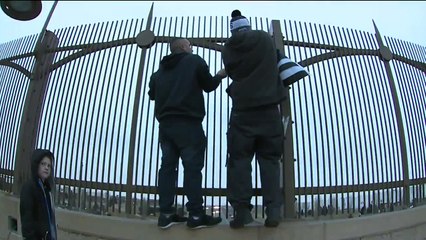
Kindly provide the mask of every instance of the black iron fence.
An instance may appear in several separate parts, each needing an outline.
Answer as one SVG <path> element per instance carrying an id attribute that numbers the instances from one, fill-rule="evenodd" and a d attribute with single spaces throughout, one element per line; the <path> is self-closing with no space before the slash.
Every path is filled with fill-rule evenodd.
<path id="1" fill-rule="evenodd" d="M 229 17 L 190 17 L 152 18 L 151 13 L 147 20 L 139 19 L 91 24 L 60 29 L 48 34 L 44 39 L 44 47 L 40 52 L 34 51 L 37 35 L 26 37 L 0 45 L 0 190 L 17 193 L 20 184 L 28 175 L 27 166 L 30 146 L 50 149 L 55 154 L 56 200 L 58 206 L 101 214 L 125 214 L 146 215 L 155 214 L 158 208 L 157 177 L 161 156 L 158 141 L 158 124 L 153 115 L 154 106 L 147 96 L 149 77 L 158 68 L 160 59 L 169 53 L 168 42 L 174 37 L 186 37 L 194 44 L 194 52 L 206 60 L 212 73 L 222 68 L 220 48 L 229 36 Z M 284 215 L 289 218 L 327 215 L 340 216 L 388 211 L 424 203 L 426 179 L 426 47 L 387 37 L 382 40 L 378 31 L 374 34 L 351 29 L 285 20 L 276 22 L 261 18 L 250 18 L 253 28 L 269 31 L 276 44 L 287 56 L 305 66 L 311 75 L 287 88 L 289 98 L 282 105 L 284 119 L 289 119 L 290 123 L 287 128 L 283 164 L 283 194 L 285 198 Z M 207 212 L 228 217 L 232 214 L 226 200 L 226 133 L 232 104 L 225 91 L 231 80 L 226 78 L 217 90 L 205 95 L 207 113 L 203 125 L 208 140 L 203 175 L 203 183 Z M 257 164 L 253 161 L 254 204 L 256 217 L 263 217 L 261 187 Z M 136 37 L 143 30 L 153 31 L 156 43 L 149 49 L 141 49 L 136 44 Z M 182 168 L 180 164 L 176 204 L 182 211 L 185 200 L 182 189 Z M 45 86 L 30 85 L 43 82 L 44 78 Z M 28 115 L 32 108 L 39 109 Z"/>

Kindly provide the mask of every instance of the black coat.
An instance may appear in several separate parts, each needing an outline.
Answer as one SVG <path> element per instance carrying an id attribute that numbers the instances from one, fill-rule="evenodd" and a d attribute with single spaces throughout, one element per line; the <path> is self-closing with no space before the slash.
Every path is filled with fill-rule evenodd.
<path id="1" fill-rule="evenodd" d="M 159 69 L 151 76 L 148 93 L 151 100 L 155 100 L 155 116 L 159 122 L 166 118 L 184 118 L 196 120 L 202 122 L 205 115 L 205 108 L 203 91 L 208 92 L 215 90 L 221 82 L 222 77 L 216 75 L 214 77 L 210 74 L 208 65 L 200 56 L 189 53 L 178 53 L 165 56 L 160 63 Z"/>
<path id="2" fill-rule="evenodd" d="M 31 164 L 31 169 L 32 177 L 22 187 L 20 197 L 20 210 L 22 233 L 24 239 L 36 240 L 45 239 L 52 239 L 52 232 L 49 226 L 49 217 L 48 213 L 51 213 L 50 217 L 51 221 L 55 227 L 53 235 L 53 239 L 57 239 L 56 234 L 56 224 L 54 210 L 54 202 L 51 193 L 51 187 L 53 187 L 53 168 L 52 166 L 51 177 L 43 184 L 38 177 L 38 166 L 43 157 L 48 156 L 53 160 L 53 155 L 50 151 L 37 149 L 33 154 Z M 50 204 L 49 210 L 47 209 Z"/>
<path id="3" fill-rule="evenodd" d="M 248 30 L 235 33 L 227 41 L 222 51 L 222 57 L 226 72 L 233 81 L 227 90 L 228 93 L 232 99 L 233 105 L 233 109 L 238 110 L 246 110 L 279 103 L 284 97 L 284 89 L 282 83 L 279 79 L 277 63 L 277 54 L 271 37 L 265 31 L 257 30 Z"/>

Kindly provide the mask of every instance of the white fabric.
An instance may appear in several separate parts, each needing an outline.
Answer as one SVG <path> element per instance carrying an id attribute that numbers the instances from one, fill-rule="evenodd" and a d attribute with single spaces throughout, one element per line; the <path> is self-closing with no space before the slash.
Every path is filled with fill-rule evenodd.
<path id="1" fill-rule="evenodd" d="M 309 76 L 309 73 L 301 66 L 295 62 L 288 58 L 282 58 L 278 63 L 278 68 L 282 65 L 287 63 L 292 62 L 296 64 L 295 66 L 292 66 L 281 71 L 280 74 L 280 78 L 281 80 L 285 80 L 290 77 L 302 71 L 306 72 Z"/>
<path id="2" fill-rule="evenodd" d="M 230 25 L 231 31 L 239 28 L 244 27 L 250 26 L 250 24 L 247 18 L 240 18 L 240 19 L 233 21 L 231 21 Z"/>

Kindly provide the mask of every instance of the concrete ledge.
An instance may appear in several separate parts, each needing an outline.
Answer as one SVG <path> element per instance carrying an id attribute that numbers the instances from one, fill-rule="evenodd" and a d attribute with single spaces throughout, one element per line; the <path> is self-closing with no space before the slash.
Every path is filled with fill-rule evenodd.
<path id="1" fill-rule="evenodd" d="M 287 239 L 311 239 L 326 240 L 349 239 L 409 239 L 422 240 L 426 239 L 426 206 L 422 206 L 411 209 L 356 218 L 332 220 L 301 220 L 284 222 L 277 228 L 270 229 L 263 227 L 263 220 L 256 220 L 251 226 L 238 230 L 230 229 L 228 220 L 224 220 L 219 226 L 197 230 L 190 230 L 184 225 L 178 225 L 166 230 L 161 230 L 156 227 L 157 219 L 152 217 L 142 219 L 102 216 L 61 209 L 56 210 L 60 239 L 124 239 L 128 240 L 137 239 L 215 239 L 240 239 L 249 240 L 260 239 L 264 240 Z M 21 239 L 20 234 L 19 198 L 0 192 L 0 239 Z M 16 218 L 18 225 L 18 232 L 10 231 L 9 217 Z"/>

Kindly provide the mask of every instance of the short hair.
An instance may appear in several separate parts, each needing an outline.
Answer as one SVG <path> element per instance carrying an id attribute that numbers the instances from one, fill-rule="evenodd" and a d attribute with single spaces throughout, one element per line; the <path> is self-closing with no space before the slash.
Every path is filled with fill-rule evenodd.
<path id="1" fill-rule="evenodd" d="M 170 43 L 170 49 L 171 53 L 177 53 L 181 52 L 180 46 L 181 47 L 182 40 L 185 40 L 185 38 L 182 38 L 180 37 L 178 38 L 173 39 Z"/>

